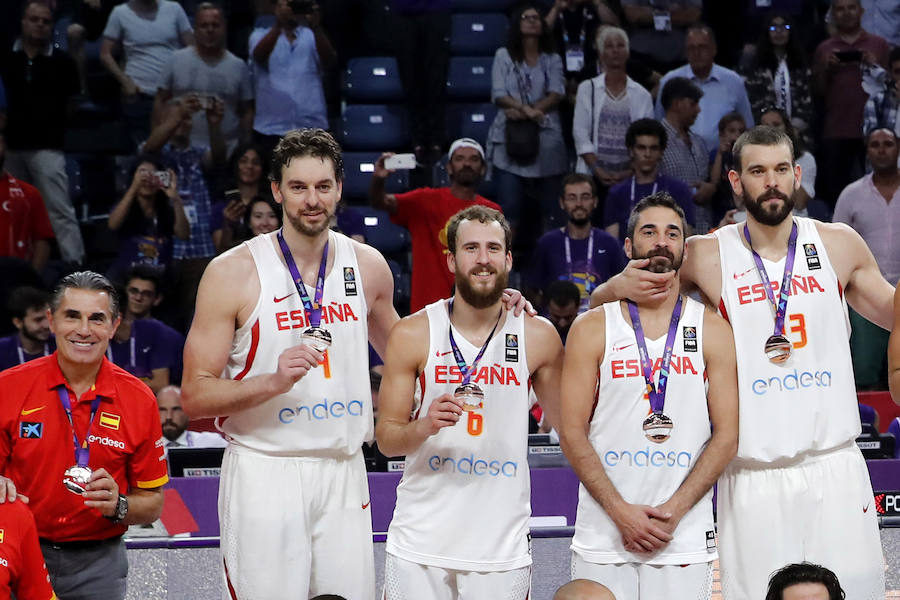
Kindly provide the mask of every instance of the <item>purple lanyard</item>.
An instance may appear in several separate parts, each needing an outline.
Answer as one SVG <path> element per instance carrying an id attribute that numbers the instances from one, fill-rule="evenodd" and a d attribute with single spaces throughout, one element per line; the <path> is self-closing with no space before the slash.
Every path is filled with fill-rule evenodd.
<path id="1" fill-rule="evenodd" d="M 566 266 L 566 275 L 570 277 L 573 273 L 573 265 L 571 248 L 570 243 L 570 238 L 564 226 L 562 230 L 565 236 L 564 243 Z M 588 269 L 592 264 L 592 259 L 594 242 L 592 229 L 589 235 L 587 247 L 586 259 L 587 267 Z"/>
<path id="2" fill-rule="evenodd" d="M 640 355 L 642 371 L 647 387 L 647 391 L 652 411 L 661 415 L 664 408 L 668 376 L 678 325 L 682 311 L 682 296 L 679 295 L 673 311 L 666 339 L 660 370 L 658 386 L 654 385 L 652 375 L 653 364 L 649 356 L 637 306 L 630 300 L 626 300 L 631 318 L 636 340 Z"/>
<path id="3" fill-rule="evenodd" d="M 769 278 L 761 258 L 752 246 L 749 229 L 746 223 L 743 230 L 752 254 L 768 298 L 775 311 L 775 322 L 774 335 L 783 335 L 784 329 L 784 323 L 792 276 L 798 232 L 797 224 L 793 221 L 788 243 L 788 247 L 779 298 L 777 304 L 774 297 Z"/>
<path id="4" fill-rule="evenodd" d="M 449 329 L 449 338 L 453 355 L 463 377 L 462 385 L 469 384 L 472 374 L 476 372 L 478 364 L 496 331 L 503 310 L 502 307 L 494 326 L 485 342 L 478 353 L 471 366 L 467 366 L 464 358 L 455 341 L 452 331 L 452 323 Z M 453 298 L 449 301 L 448 312 L 452 316 L 453 302 Z"/>
<path id="5" fill-rule="evenodd" d="M 293 256 L 283 236 L 283 232 L 279 228 L 277 238 L 288 268 L 305 309 L 308 314 L 309 324 L 313 327 L 318 327 L 321 321 L 322 303 L 329 244 L 327 239 L 325 244 L 320 264 L 314 298 L 311 302 Z"/>
<path id="6" fill-rule="evenodd" d="M 56 389 L 64 409 L 72 430 L 76 462 L 79 467 L 88 467 L 89 454 L 90 450 L 88 444 L 90 436 L 90 432 L 100 401 L 99 396 L 92 400 L 89 424 L 83 441 L 79 442 L 73 421 L 71 403 L 68 392 L 64 385 L 60 385 Z"/>

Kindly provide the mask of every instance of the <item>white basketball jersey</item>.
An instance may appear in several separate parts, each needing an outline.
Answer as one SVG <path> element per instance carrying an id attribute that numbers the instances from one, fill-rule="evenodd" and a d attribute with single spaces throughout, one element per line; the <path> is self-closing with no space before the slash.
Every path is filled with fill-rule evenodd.
<path id="1" fill-rule="evenodd" d="M 850 326 L 843 292 L 813 220 L 793 217 L 799 228 L 791 287 L 784 327 L 786 337 L 793 343 L 793 351 L 786 362 L 774 365 L 764 354 L 765 340 L 774 333 L 774 308 L 767 297 L 751 252 L 742 242 L 743 225 L 732 225 L 717 230 L 723 287 L 719 309 L 732 326 L 737 351 L 740 427 L 738 458 L 768 463 L 793 458 L 802 453 L 837 448 L 855 439 L 861 431 L 849 345 Z M 779 296 L 785 261 L 772 262 L 762 259 L 776 300 Z"/>
<path id="2" fill-rule="evenodd" d="M 678 327 L 670 367 L 663 413 L 673 422 L 670 439 L 659 443 L 648 440 L 641 425 L 651 411 L 634 331 L 623 315 L 621 302 L 603 304 L 606 321 L 606 343 L 598 377 L 597 402 L 591 418 L 589 438 L 612 484 L 627 503 L 656 506 L 670 499 L 690 472 L 711 436 L 706 391 L 705 363 L 703 359 L 703 304 L 686 297 Z M 584 487 L 580 484 L 576 523 L 571 549 L 590 563 L 643 563 L 656 565 L 687 564 L 712 561 L 718 556 L 715 551 L 711 490 L 685 514 L 674 534 L 674 539 L 660 551 L 652 554 L 633 553 L 624 549 L 621 534 L 613 521 Z M 657 384 L 666 338 L 665 334 L 658 339 L 646 341 L 648 354 L 654 362 L 653 377 Z"/>
<path id="3" fill-rule="evenodd" d="M 325 279 L 321 325 L 330 332 L 333 342 L 321 364 L 295 383 L 291 390 L 254 407 L 218 420 L 218 427 L 235 443 L 265 453 L 295 456 L 349 456 L 358 452 L 364 440 L 372 440 L 373 430 L 371 391 L 367 374 L 368 358 L 367 308 L 361 275 L 351 239 L 331 231 L 328 243 L 335 249 L 333 266 Z M 288 270 L 275 246 L 275 232 L 255 237 L 246 242 L 255 263 L 260 282 L 260 297 L 246 323 L 236 331 L 223 377 L 237 379 L 276 372 L 279 355 L 285 350 L 300 343 L 300 334 L 310 326 L 301 300 Z M 315 281 L 305 283 L 311 298 L 315 289 Z"/>
<path id="4" fill-rule="evenodd" d="M 472 380 L 484 390 L 483 409 L 464 413 L 454 426 L 443 428 L 407 457 L 403 477 L 397 489 L 397 502 L 387 538 L 386 551 L 411 562 L 445 568 L 472 571 L 503 571 L 531 565 L 528 537 L 530 511 L 530 475 L 527 459 L 529 392 L 529 375 L 525 350 L 524 319 L 506 311 L 504 323 L 491 340 Z M 420 380 L 422 391 L 422 404 L 415 418 L 424 418 L 432 401 L 444 393 L 452 394 L 463 379 L 450 347 L 447 301 L 441 300 L 426 307 L 430 340 L 428 359 Z M 472 345 L 454 328 L 454 338 L 469 366 L 481 348 Z"/>

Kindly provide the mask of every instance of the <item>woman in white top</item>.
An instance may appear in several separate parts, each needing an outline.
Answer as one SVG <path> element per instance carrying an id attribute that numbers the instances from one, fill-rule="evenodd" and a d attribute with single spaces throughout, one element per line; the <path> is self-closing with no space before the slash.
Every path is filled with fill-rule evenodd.
<path id="1" fill-rule="evenodd" d="M 626 75 L 626 65 L 629 55 L 629 43 L 627 33 L 620 28 L 604 26 L 599 28 L 595 39 L 602 73 L 595 77 L 580 84 L 577 91 L 573 123 L 573 134 L 578 161 L 576 171 L 585 174 L 592 174 L 607 188 L 631 176 L 631 162 L 625 143 L 625 133 L 632 122 L 642 118 L 653 118 L 652 98 L 647 90 Z"/>

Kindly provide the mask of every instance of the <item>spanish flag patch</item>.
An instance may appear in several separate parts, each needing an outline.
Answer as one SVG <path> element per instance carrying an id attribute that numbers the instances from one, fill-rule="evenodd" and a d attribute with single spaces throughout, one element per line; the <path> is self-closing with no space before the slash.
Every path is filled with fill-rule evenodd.
<path id="1" fill-rule="evenodd" d="M 99 424 L 102 426 L 115 430 L 119 429 L 121 417 L 119 415 L 103 412 L 100 413 Z"/>

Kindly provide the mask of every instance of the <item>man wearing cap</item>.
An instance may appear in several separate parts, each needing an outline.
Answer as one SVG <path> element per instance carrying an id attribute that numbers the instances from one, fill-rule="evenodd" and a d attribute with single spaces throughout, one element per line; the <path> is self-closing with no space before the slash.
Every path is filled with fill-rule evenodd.
<path id="1" fill-rule="evenodd" d="M 476 191 L 486 172 L 483 147 L 472 138 L 459 138 L 451 144 L 447 169 L 451 184 L 449 187 L 435 188 L 424 187 L 400 194 L 385 194 L 385 180 L 393 171 L 386 169 L 383 161 L 393 153 L 383 153 L 376 162 L 369 192 L 370 204 L 374 207 L 389 212 L 392 222 L 409 229 L 412 240 L 412 271 L 410 313 L 415 312 L 427 305 L 451 295 L 455 276 L 445 268 L 447 249 L 447 225 L 451 217 L 459 211 L 473 204 L 479 204 L 501 211 L 498 205 L 478 195 Z"/>

